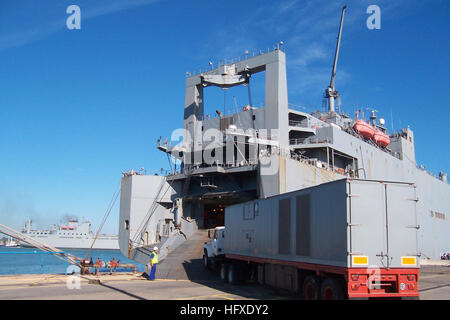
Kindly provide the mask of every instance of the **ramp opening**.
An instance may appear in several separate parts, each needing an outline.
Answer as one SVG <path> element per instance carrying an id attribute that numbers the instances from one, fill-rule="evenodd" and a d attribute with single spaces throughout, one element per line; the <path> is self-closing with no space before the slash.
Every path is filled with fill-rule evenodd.
<path id="1" fill-rule="evenodd" d="M 222 204 L 210 204 L 208 205 L 204 205 L 203 220 L 203 225 L 205 229 L 210 229 L 214 228 L 218 226 L 224 226 L 225 221 L 224 220 L 225 212 L 225 208 L 226 206 Z"/>

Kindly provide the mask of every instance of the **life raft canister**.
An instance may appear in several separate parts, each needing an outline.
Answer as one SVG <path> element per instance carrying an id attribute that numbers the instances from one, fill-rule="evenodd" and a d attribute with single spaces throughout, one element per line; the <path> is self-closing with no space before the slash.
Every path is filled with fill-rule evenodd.
<path id="1" fill-rule="evenodd" d="M 353 127 L 360 135 L 367 139 L 372 139 L 374 135 L 375 131 L 375 129 L 369 124 L 363 120 L 361 119 L 360 119 L 356 121 Z"/>
<path id="2" fill-rule="evenodd" d="M 383 147 L 385 147 L 389 145 L 390 143 L 390 137 L 385 133 L 380 130 L 375 130 L 375 132 L 373 136 L 373 140 L 379 145 Z"/>

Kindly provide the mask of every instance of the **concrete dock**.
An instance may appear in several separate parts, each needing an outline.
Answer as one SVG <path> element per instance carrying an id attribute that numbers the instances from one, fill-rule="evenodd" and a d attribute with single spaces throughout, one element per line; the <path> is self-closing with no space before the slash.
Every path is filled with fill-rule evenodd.
<path id="1" fill-rule="evenodd" d="M 282 294 L 272 289 L 255 284 L 250 284 L 235 286 L 221 282 L 217 274 L 210 271 L 204 271 L 205 279 L 190 280 L 186 279 L 158 279 L 154 281 L 148 281 L 139 274 L 125 273 L 115 275 L 103 274 L 99 276 L 92 275 L 82 276 L 76 275 L 72 276 L 58 275 L 26 275 L 0 276 L 0 300 L 26 300 L 30 299 L 37 300 L 126 300 L 130 299 L 139 300 L 233 300 L 262 299 L 266 300 L 297 299 L 298 297 Z M 450 300 L 450 267 L 438 266 L 423 266 L 420 272 L 419 289 L 421 300 Z"/>
<path id="2" fill-rule="evenodd" d="M 137 300 L 243 300 L 285 300 L 296 299 L 300 297 L 281 293 L 277 290 L 256 284 L 248 284 L 236 286 L 224 283 L 220 279 L 218 273 L 213 271 L 206 271 L 203 266 L 203 243 L 208 240 L 206 231 L 200 230 L 163 260 L 157 267 L 157 280 L 149 281 L 140 274 L 126 273 L 91 275 L 16 275 L 0 276 L 0 300 L 25 300 L 29 299 L 38 300 L 125 300 L 132 299 Z M 438 262 L 426 261 L 420 270 L 419 283 L 419 290 L 422 300 L 450 300 L 450 266 L 447 261 Z"/>

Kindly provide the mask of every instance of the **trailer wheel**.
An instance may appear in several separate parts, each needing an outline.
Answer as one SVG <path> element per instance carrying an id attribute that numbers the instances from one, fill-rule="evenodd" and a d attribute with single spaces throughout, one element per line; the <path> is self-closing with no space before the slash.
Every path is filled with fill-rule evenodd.
<path id="1" fill-rule="evenodd" d="M 205 269 L 209 269 L 211 268 L 211 264 L 207 254 L 207 253 L 206 249 L 204 252 L 203 259 Z"/>
<path id="2" fill-rule="evenodd" d="M 317 279 L 315 276 L 307 276 L 304 281 L 302 290 L 303 294 L 303 298 L 306 300 L 318 300 L 319 296 L 319 287 Z"/>
<path id="3" fill-rule="evenodd" d="M 342 287 L 340 283 L 337 279 L 330 278 L 326 278 L 323 282 L 321 286 L 321 299 L 324 300 L 342 300 L 344 299 L 344 295 Z"/>
<path id="4" fill-rule="evenodd" d="M 228 273 L 229 265 L 225 263 L 222 263 L 220 267 L 220 277 L 223 282 L 228 282 Z"/>

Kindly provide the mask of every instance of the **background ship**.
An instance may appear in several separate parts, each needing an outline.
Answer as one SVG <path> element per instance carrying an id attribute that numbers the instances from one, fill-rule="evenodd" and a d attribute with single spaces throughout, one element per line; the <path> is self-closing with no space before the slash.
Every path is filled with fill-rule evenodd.
<path id="1" fill-rule="evenodd" d="M 10 237 L 8 237 L 0 240 L 0 248 L 1 246 L 8 247 L 20 247 L 20 243 L 12 238 Z"/>
<path id="2" fill-rule="evenodd" d="M 95 235 L 90 229 L 91 223 L 87 221 L 83 221 L 80 225 L 77 219 L 71 219 L 64 225 L 59 226 L 55 225 L 49 230 L 42 230 L 32 229 L 32 221 L 30 218 L 24 225 L 22 229 L 22 233 L 34 239 L 56 248 L 85 249 L 89 249 L 94 241 Z M 94 244 L 93 249 L 112 249 L 116 250 L 119 249 L 118 240 L 118 235 L 99 234 Z M 23 246 L 28 246 L 24 242 Z"/>
<path id="3" fill-rule="evenodd" d="M 225 208 L 230 205 L 280 194 L 348 177 L 375 180 L 406 182 L 417 185 L 417 198 L 408 200 L 417 202 L 417 220 L 404 227 L 418 229 L 419 239 L 418 247 L 422 258 L 439 259 L 442 252 L 450 252 L 450 187 L 447 182 L 447 175 L 442 172 L 436 177 L 417 164 L 415 154 L 414 134 L 410 127 L 389 134 L 382 119 L 377 117 L 376 110 L 371 110 L 370 119 L 364 119 L 363 112 L 357 112 L 354 117 L 339 111 L 339 94 L 334 84 L 341 31 L 340 27 L 331 80 L 324 96 L 328 102 L 328 110 L 308 113 L 289 108 L 286 73 L 286 57 L 281 43 L 270 50 L 251 57 L 247 54 L 199 74 L 187 74 L 183 129 L 171 138 L 176 144 L 158 141 L 157 148 L 167 154 L 169 159 L 176 159 L 168 176 L 150 176 L 132 171 L 123 173 L 120 203 L 119 243 L 122 254 L 141 262 L 147 262 L 150 247 L 158 245 L 161 259 L 187 240 L 198 230 L 223 225 Z M 204 113 L 204 90 L 212 86 L 224 89 L 236 86 L 247 86 L 249 103 L 231 115 L 218 110 L 215 118 Z M 265 71 L 265 106 L 257 108 L 252 105 L 250 87 L 252 75 Z M 222 135 L 215 139 L 203 139 L 210 129 Z"/>

